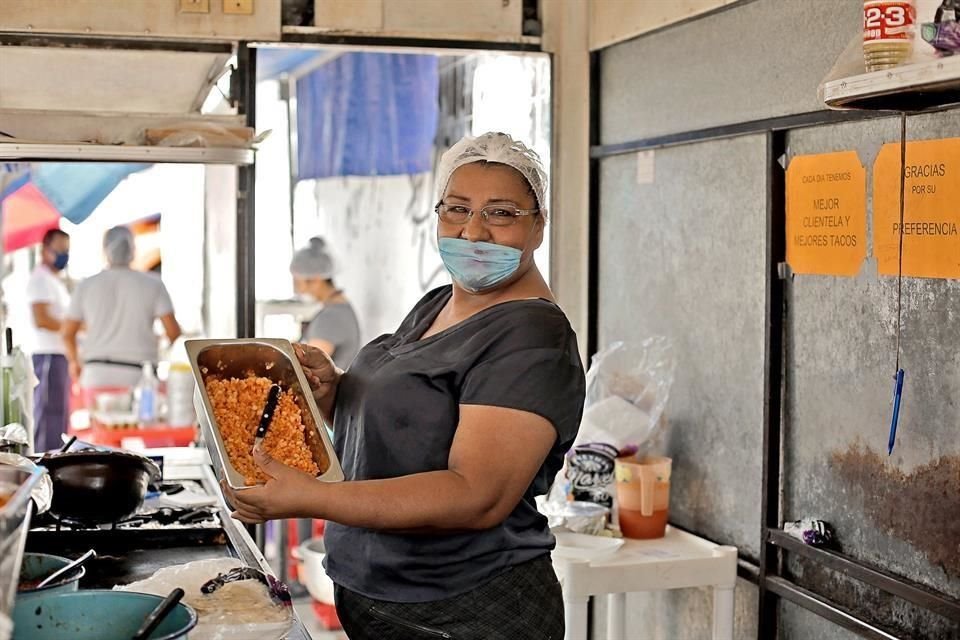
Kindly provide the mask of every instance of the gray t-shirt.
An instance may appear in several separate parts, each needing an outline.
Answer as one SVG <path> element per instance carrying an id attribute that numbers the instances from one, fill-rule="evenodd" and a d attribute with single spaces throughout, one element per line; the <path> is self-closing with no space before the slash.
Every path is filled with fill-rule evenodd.
<path id="1" fill-rule="evenodd" d="M 382 336 L 363 348 L 339 384 L 334 425 L 335 447 L 348 480 L 380 479 L 447 469 L 450 449 L 458 424 L 460 404 L 506 407 L 534 413 L 548 419 L 557 431 L 557 441 L 520 502 L 504 522 L 490 529 L 460 533 L 416 535 L 371 530 L 328 523 L 325 531 L 327 572 L 335 583 L 371 598 L 396 602 L 429 602 L 465 593 L 513 566 L 546 554 L 556 545 L 545 518 L 536 510 L 535 497 L 546 493 L 578 431 L 585 395 L 584 373 L 574 333 L 561 309 L 545 300 L 522 300 L 497 304 L 438 334 L 419 340 L 451 296 L 450 285 L 427 293 L 394 333 Z"/>
<path id="2" fill-rule="evenodd" d="M 349 367 L 356 355 L 360 347 L 360 333 L 358 320 L 353 308 L 348 302 L 325 305 L 305 327 L 302 337 L 302 341 L 323 340 L 331 343 L 335 349 L 333 358 L 338 367 L 345 369 Z"/>
<path id="3" fill-rule="evenodd" d="M 156 363 L 158 356 L 158 339 L 154 331 L 155 319 L 174 312 L 170 296 L 159 277 L 125 268 L 110 268 L 80 283 L 73 294 L 66 317 L 84 323 L 86 328 L 82 348 L 82 360 L 103 359 L 135 363 L 147 361 Z"/>

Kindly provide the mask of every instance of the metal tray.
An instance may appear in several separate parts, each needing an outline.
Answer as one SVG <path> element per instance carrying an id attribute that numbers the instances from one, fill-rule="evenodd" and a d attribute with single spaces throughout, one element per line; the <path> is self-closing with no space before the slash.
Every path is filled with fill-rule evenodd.
<path id="1" fill-rule="evenodd" d="M 18 585 L 20 569 L 32 510 L 31 492 L 46 471 L 39 467 L 29 470 L 6 465 L 0 465 L 0 491 L 7 495 L 8 489 L 15 489 L 11 498 L 0 510 L 0 614 L 7 615 L 11 612 Z"/>
<path id="2" fill-rule="evenodd" d="M 321 473 L 316 478 L 330 482 L 342 481 L 344 476 L 309 386 L 289 341 L 274 339 L 231 339 L 227 340 L 188 340 L 185 345 L 196 380 L 195 403 L 203 437 L 214 464 L 214 469 L 219 479 L 225 479 L 232 488 L 248 488 L 243 475 L 236 471 L 228 457 L 206 388 L 206 380 L 220 378 L 245 378 L 251 376 L 265 377 L 282 386 L 284 390 L 292 390 L 302 413 L 307 445 Z"/>

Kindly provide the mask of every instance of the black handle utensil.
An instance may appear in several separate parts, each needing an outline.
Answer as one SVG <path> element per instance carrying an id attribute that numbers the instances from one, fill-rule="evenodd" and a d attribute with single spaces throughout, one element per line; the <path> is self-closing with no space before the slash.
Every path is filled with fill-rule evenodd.
<path id="1" fill-rule="evenodd" d="M 146 640 L 172 611 L 185 595 L 184 589 L 176 588 L 156 607 L 148 614 L 140 628 L 133 635 L 132 640 Z"/>
<path id="2" fill-rule="evenodd" d="M 260 446 L 269 428 L 274 416 L 282 390 L 278 384 L 273 384 L 269 390 L 267 399 L 255 436 L 254 449 Z"/>
<path id="3" fill-rule="evenodd" d="M 58 453 L 63 453 L 67 452 L 70 448 L 77 440 L 77 436 L 73 434 L 67 442 L 65 442 L 59 450 Z"/>

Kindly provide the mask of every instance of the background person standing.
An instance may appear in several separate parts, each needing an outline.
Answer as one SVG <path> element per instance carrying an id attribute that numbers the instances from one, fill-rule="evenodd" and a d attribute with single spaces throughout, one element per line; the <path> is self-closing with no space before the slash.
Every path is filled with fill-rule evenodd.
<path id="1" fill-rule="evenodd" d="M 103 248 L 108 267 L 98 274 L 81 282 L 76 288 L 65 315 L 63 326 L 64 342 L 71 373 L 85 390 L 103 387 L 133 387 L 139 381 L 144 361 L 156 365 L 158 360 L 158 338 L 154 331 L 154 321 L 159 319 L 171 344 L 182 334 L 168 291 L 159 277 L 130 269 L 135 253 L 134 235 L 127 227 L 117 226 L 107 231 L 104 237 Z M 81 359 L 79 352 L 77 338 L 82 327 L 85 332 Z"/>
<path id="2" fill-rule="evenodd" d="M 33 271 L 27 284 L 26 299 L 30 306 L 30 329 L 27 333 L 26 348 L 32 354 L 34 370 L 39 382 L 34 391 L 35 435 L 35 451 L 45 451 L 60 447 L 62 435 L 66 433 L 68 422 L 70 381 L 63 340 L 60 334 L 63 318 L 69 302 L 69 292 L 62 275 L 69 259 L 70 240 L 68 234 L 58 229 L 52 229 L 45 234 L 42 241 L 41 262 Z"/>

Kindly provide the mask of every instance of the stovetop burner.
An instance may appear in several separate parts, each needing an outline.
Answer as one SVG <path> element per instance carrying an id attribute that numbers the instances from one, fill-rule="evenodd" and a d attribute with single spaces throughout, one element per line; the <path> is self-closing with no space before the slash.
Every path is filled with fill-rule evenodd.
<path id="1" fill-rule="evenodd" d="M 93 548 L 99 553 L 120 552 L 135 549 L 157 549 L 178 547 L 186 545 L 222 545 L 227 543 L 219 508 L 201 503 L 204 497 L 198 484 L 183 494 L 193 494 L 194 506 L 173 506 L 168 494 L 149 498 L 136 514 L 119 522 L 100 525 L 57 519 L 50 512 L 33 517 L 27 544 L 30 551 L 57 553 L 68 548 L 82 550 Z"/>
<path id="2" fill-rule="evenodd" d="M 136 529 L 220 528 L 219 511 L 212 507 L 163 507 L 142 510 L 133 516 L 115 523 L 99 524 L 91 524 L 68 519 L 58 519 L 47 512 L 35 517 L 32 524 L 34 530 L 78 531 L 88 531 L 101 530 L 110 531 Z"/>

